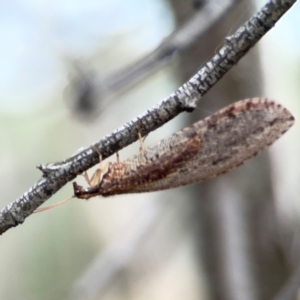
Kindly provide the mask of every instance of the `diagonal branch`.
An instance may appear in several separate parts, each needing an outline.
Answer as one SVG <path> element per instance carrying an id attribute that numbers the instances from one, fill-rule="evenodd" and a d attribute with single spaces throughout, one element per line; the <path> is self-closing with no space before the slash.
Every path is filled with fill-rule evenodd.
<path id="1" fill-rule="evenodd" d="M 249 51 L 264 34 L 268 32 L 283 15 L 297 0 L 271 0 L 257 13 L 248 21 L 236 31 L 236 33 L 226 38 L 224 44 L 218 52 L 191 79 L 171 95 L 139 117 L 129 122 L 109 135 L 106 136 L 91 146 L 82 150 L 71 157 L 61 162 L 49 164 L 38 168 L 44 173 L 40 180 L 18 199 L 1 210 L 0 215 L 0 234 L 4 233 L 5 231 L 22 223 L 36 208 L 42 204 L 68 182 L 72 180 L 79 174 L 93 166 L 99 161 L 98 154 L 91 148 L 95 146 L 99 149 L 104 159 L 126 146 L 132 143 L 138 139 L 138 123 L 141 123 L 141 133 L 145 135 L 161 126 L 178 115 L 180 113 L 186 111 L 191 112 L 195 108 L 198 101 Z"/>
<path id="2" fill-rule="evenodd" d="M 218 0 L 216 1 L 205 1 L 200 11 L 198 12 L 184 24 L 164 39 L 158 47 L 140 60 L 135 62 L 131 65 L 126 67 L 122 70 L 105 78 L 102 84 L 109 90 L 113 92 L 117 90 L 123 91 L 130 88 L 138 83 L 166 64 L 172 58 L 174 54 L 191 46 L 215 24 L 220 21 L 222 17 L 226 15 L 226 12 L 240 1 L 236 0 Z"/>
<path id="3" fill-rule="evenodd" d="M 70 79 L 68 89 L 70 97 L 68 101 L 70 109 L 79 117 L 85 120 L 92 120 L 98 116 L 109 104 L 118 99 L 126 92 L 168 64 L 176 53 L 180 53 L 185 49 L 191 46 L 203 36 L 207 31 L 224 17 L 228 11 L 242 0 L 213 0 L 204 2 L 200 10 L 193 15 L 190 19 L 178 28 L 166 38 L 161 43 L 158 47 L 140 59 L 125 67 L 101 78 L 97 78 L 94 73 L 77 63 L 73 64 L 73 74 Z"/>

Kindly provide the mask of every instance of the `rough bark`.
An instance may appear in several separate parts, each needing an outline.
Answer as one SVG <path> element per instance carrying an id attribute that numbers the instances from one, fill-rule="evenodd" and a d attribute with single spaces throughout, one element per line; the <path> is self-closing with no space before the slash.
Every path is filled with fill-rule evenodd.
<path id="1" fill-rule="evenodd" d="M 266 153 L 249 162 L 246 166 L 218 179 L 200 184 L 191 188 L 189 207 L 191 211 L 190 225 L 194 233 L 195 240 L 198 240 L 198 258 L 205 267 L 208 280 L 211 299 L 226 299 L 230 300 L 253 299 L 270 299 L 276 294 L 287 278 L 289 272 L 286 259 L 280 246 L 273 200 L 273 194 L 268 157 Z M 258 48 L 251 51 L 236 67 L 232 69 L 214 89 L 210 91 L 198 106 L 213 111 L 236 100 L 254 96 L 263 95 L 263 90 Z M 204 62 L 207 57 L 217 49 L 223 36 L 225 36 L 237 26 L 236 21 L 250 16 L 249 1 L 242 1 L 232 13 L 208 32 L 205 37 L 191 49 L 187 50 L 180 56 L 178 72 L 181 81 L 185 81 L 196 71 L 198 66 L 197 62 Z M 178 25 L 185 21 L 193 12 L 193 7 L 184 1 L 174 0 L 169 2 L 173 7 L 176 20 Z M 193 122 L 202 117 L 202 113 L 194 113 L 190 118 L 189 123 Z M 210 105 L 203 106 L 209 101 Z"/>

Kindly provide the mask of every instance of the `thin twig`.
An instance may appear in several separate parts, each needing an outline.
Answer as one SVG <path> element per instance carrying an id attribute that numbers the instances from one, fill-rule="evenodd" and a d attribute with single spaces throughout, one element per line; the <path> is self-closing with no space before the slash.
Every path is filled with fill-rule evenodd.
<path id="1" fill-rule="evenodd" d="M 73 63 L 73 76 L 70 77 L 70 82 L 68 86 L 69 94 L 67 98 L 70 108 L 79 118 L 90 121 L 96 118 L 107 106 L 120 98 L 120 96 L 168 64 L 174 56 L 175 53 L 178 53 L 191 46 L 203 36 L 207 31 L 224 17 L 229 10 L 241 0 L 211 0 L 204 2 L 200 10 L 193 15 L 187 22 L 178 28 L 166 38 L 161 43 L 158 47 L 140 59 L 129 65 L 117 71 L 103 77 L 97 78 L 96 73 L 86 68 L 86 62 L 82 66 L 80 62 Z"/>
<path id="2" fill-rule="evenodd" d="M 115 131 L 111 134 L 106 136 L 91 146 L 82 150 L 73 156 L 61 162 L 38 167 L 44 173 L 41 179 L 18 199 L 0 211 L 0 234 L 11 228 L 23 223 L 26 218 L 38 207 L 42 204 L 68 182 L 75 178 L 76 176 L 96 164 L 99 160 L 98 154 L 93 150 L 94 145 L 98 148 L 104 159 L 123 148 L 132 143 L 138 139 L 138 119 L 141 123 L 141 134 L 145 135 L 161 126 L 184 111 L 192 111 L 201 97 L 205 94 L 256 44 L 265 33 L 269 31 L 282 16 L 297 0 L 273 0 L 268 2 L 265 6 L 248 21 L 236 31 L 236 33 L 226 38 L 224 44 L 211 60 L 204 65 L 197 74 L 175 92 L 161 102 L 156 106 L 137 118 L 131 121 Z"/>
<path id="3" fill-rule="evenodd" d="M 138 61 L 113 74 L 106 78 L 104 82 L 111 91 L 122 90 L 126 87 L 127 89 L 144 79 L 145 75 L 147 77 L 153 72 L 165 65 L 170 60 L 174 54 L 187 48 L 194 44 L 203 35 L 216 23 L 220 21 L 222 16 L 240 0 L 219 0 L 215 1 L 206 1 L 200 11 L 191 18 L 183 25 L 167 37 L 163 41 L 156 49 Z"/>

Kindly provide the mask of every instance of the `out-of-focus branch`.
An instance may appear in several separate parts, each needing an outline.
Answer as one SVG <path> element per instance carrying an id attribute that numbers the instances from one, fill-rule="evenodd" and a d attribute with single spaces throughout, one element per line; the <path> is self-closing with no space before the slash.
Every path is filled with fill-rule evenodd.
<path id="1" fill-rule="evenodd" d="M 150 53 L 140 59 L 118 71 L 104 77 L 98 77 L 96 73 L 84 66 L 78 62 L 73 66 L 67 89 L 66 98 L 69 106 L 74 113 L 81 119 L 90 121 L 97 117 L 105 108 L 107 105 L 120 98 L 120 96 L 168 64 L 175 54 L 191 46 L 197 41 L 213 26 L 223 18 L 227 13 L 239 0 L 211 0 L 203 2 L 201 8 L 186 23 L 164 39 L 160 45 Z"/>
<path id="2" fill-rule="evenodd" d="M 91 299 L 96 297 L 98 293 L 104 290 L 115 280 L 118 273 L 127 266 L 137 253 L 140 244 L 152 232 L 160 217 L 162 217 L 163 211 L 160 207 L 155 206 L 150 208 L 150 210 L 138 212 L 132 221 L 134 224 L 138 224 L 138 226 L 129 225 L 130 230 L 125 229 L 93 260 L 71 289 L 68 299 L 73 300 Z"/>
<path id="3" fill-rule="evenodd" d="M 264 7 L 242 26 L 232 35 L 226 38 L 223 46 L 190 80 L 156 106 L 137 118 L 129 122 L 109 135 L 106 136 L 91 146 L 82 150 L 71 157 L 61 162 L 49 164 L 45 166 L 38 166 L 43 173 L 42 178 L 18 199 L 0 211 L 0 235 L 10 228 L 21 224 L 36 208 L 42 204 L 67 183 L 83 172 L 99 162 L 98 154 L 93 150 L 93 146 L 97 147 L 105 159 L 138 139 L 138 123 L 141 123 L 141 134 L 145 135 L 161 126 L 184 111 L 192 111 L 201 97 L 205 94 L 256 44 L 265 33 L 269 31 L 282 16 L 297 0 L 271 0 Z"/>
<path id="4" fill-rule="evenodd" d="M 297 298 L 297 294 L 300 288 L 300 265 L 299 265 L 290 278 L 275 297 L 273 300 L 293 300 Z"/>
<path id="5" fill-rule="evenodd" d="M 197 13 L 182 26 L 176 30 L 170 35 L 153 51 L 145 57 L 122 70 L 106 78 L 105 82 L 109 89 L 113 91 L 126 89 L 132 85 L 134 85 L 148 76 L 169 61 L 176 52 L 181 51 L 195 43 L 210 28 L 216 23 L 221 20 L 221 17 L 225 15 L 231 7 L 240 0 L 218 0 L 216 1 L 206 1 L 201 8 L 201 10 Z"/>

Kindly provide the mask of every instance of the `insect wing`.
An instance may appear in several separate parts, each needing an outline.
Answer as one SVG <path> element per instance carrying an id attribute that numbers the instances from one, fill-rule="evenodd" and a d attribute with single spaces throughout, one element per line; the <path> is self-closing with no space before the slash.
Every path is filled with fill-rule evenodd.
<path id="1" fill-rule="evenodd" d="M 199 151 L 192 159 L 187 161 L 184 165 L 160 180 L 155 181 L 142 185 L 136 187 L 129 192 L 133 193 L 146 192 L 162 190 L 190 184 L 198 182 L 221 175 L 237 167 L 256 155 L 269 146 L 288 130 L 294 124 L 294 118 L 289 111 L 279 104 L 268 99 L 254 98 L 237 102 L 202 120 L 176 133 L 170 137 L 147 149 L 147 153 L 154 155 L 166 146 L 169 140 L 178 139 L 184 139 L 190 130 L 195 130 L 200 137 L 202 142 L 202 146 Z M 137 159 L 134 156 L 132 160 Z"/>
<path id="2" fill-rule="evenodd" d="M 185 137 L 177 138 L 176 133 L 171 139 L 163 140 L 166 142 L 160 144 L 160 151 L 142 152 L 131 161 L 125 161 L 125 162 L 113 165 L 104 176 L 99 190 L 102 196 L 108 196 L 116 194 L 129 193 L 138 186 L 145 186 L 153 182 L 159 181 L 171 174 L 175 172 L 186 164 L 190 160 L 197 155 L 202 144 L 200 137 L 196 131 L 192 128 L 186 133 Z"/>

